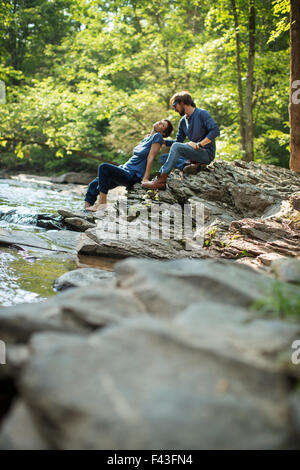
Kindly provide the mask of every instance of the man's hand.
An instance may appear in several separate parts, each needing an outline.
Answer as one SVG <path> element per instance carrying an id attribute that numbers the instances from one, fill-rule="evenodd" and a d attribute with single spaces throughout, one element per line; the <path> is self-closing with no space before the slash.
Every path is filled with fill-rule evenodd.
<path id="1" fill-rule="evenodd" d="M 187 142 L 187 145 L 191 146 L 193 149 L 198 150 L 199 148 L 198 144 L 194 142 L 190 141 L 191 142 Z"/>
<path id="2" fill-rule="evenodd" d="M 150 181 L 149 179 L 144 179 L 141 181 L 141 185 L 142 184 L 146 183 Z"/>

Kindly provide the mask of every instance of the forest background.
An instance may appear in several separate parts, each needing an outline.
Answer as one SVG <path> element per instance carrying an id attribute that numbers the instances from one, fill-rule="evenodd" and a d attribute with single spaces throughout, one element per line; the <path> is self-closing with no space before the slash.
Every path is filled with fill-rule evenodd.
<path id="1" fill-rule="evenodd" d="M 0 105 L 0 164 L 2 168 L 51 174 L 69 171 L 95 171 L 101 160 L 122 163 L 132 154 L 133 147 L 152 129 L 152 123 L 161 118 L 171 117 L 175 131 L 180 117 L 169 107 L 169 99 L 176 91 L 189 90 L 199 107 L 208 110 L 220 127 L 221 134 L 217 141 L 217 157 L 226 160 L 245 159 L 289 168 L 289 95 L 290 91 L 289 60 L 289 0 L 156 0 L 152 1 L 132 0 L 0 0 L 0 79 L 2 83 L 2 101 Z"/>

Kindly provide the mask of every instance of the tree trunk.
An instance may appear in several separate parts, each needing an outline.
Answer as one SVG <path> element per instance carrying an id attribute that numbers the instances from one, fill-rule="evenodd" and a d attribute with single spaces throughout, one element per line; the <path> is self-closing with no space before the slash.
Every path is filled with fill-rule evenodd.
<path id="1" fill-rule="evenodd" d="M 231 0 L 232 8 L 234 19 L 235 30 L 236 48 L 236 55 L 237 77 L 238 85 L 239 107 L 240 134 L 241 147 L 244 152 L 246 150 L 245 141 L 245 132 L 244 109 L 243 98 L 242 79 L 241 70 L 240 47 L 240 33 L 239 28 L 238 17 L 235 0 Z"/>
<path id="2" fill-rule="evenodd" d="M 291 129 L 290 140 L 290 169 L 300 172 L 300 0 L 290 0 L 290 18 L 291 22 L 290 29 L 290 43 L 291 47 L 290 68 L 290 81 L 291 85 L 290 90 L 290 125 Z"/>
<path id="3" fill-rule="evenodd" d="M 253 141 L 254 135 L 253 112 L 253 101 L 254 85 L 253 86 L 254 77 L 255 46 L 255 33 L 256 35 L 255 26 L 256 26 L 255 21 L 256 17 L 255 0 L 249 0 L 249 37 L 248 60 L 248 66 L 246 84 L 245 107 L 245 147 L 246 151 L 245 160 L 248 161 L 254 161 L 254 150 Z"/>

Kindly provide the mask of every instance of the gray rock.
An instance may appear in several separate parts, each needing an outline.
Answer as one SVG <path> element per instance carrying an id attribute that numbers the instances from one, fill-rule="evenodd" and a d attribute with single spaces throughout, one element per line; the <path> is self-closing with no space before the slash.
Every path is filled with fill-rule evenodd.
<path id="1" fill-rule="evenodd" d="M 127 259 L 115 265 L 118 285 L 137 296 L 146 306 L 147 310 L 155 314 L 159 312 L 163 315 L 173 316 L 177 312 L 185 308 L 192 303 L 207 300 L 211 300 L 231 305 L 248 306 L 263 295 L 271 286 L 273 281 L 245 266 L 225 260 L 175 260 L 162 263 L 152 260 Z"/>
<path id="2" fill-rule="evenodd" d="M 96 225 L 85 220 L 81 218 L 77 217 L 68 217 L 70 218 L 65 218 L 64 221 L 65 224 L 73 229 L 83 232 L 88 229 L 93 228 L 96 226 Z"/>
<path id="3" fill-rule="evenodd" d="M 117 239 L 111 238 L 107 236 L 101 236 L 101 232 L 98 228 L 88 230 L 83 234 L 81 236 L 77 248 L 79 254 L 86 254 L 106 256 L 120 258 L 125 258 L 131 256 L 146 258 L 166 259 L 183 258 L 187 258 L 192 256 L 200 258 L 204 256 L 203 250 L 200 246 L 192 252 L 183 248 L 188 246 L 176 240 L 163 240 L 157 239 L 149 240 L 145 240 L 145 238 L 131 238 Z"/>
<path id="4" fill-rule="evenodd" d="M 240 185 L 229 184 L 228 188 L 233 198 L 235 208 L 241 211 L 244 215 L 254 214 L 258 216 L 262 214 L 267 208 L 276 202 L 276 198 L 274 198 L 273 194 L 268 194 L 267 191 L 250 184 L 238 184 Z"/>
<path id="5" fill-rule="evenodd" d="M 9 246 L 13 245 L 38 248 L 54 251 L 69 252 L 76 252 L 76 247 L 80 234 L 69 230 L 51 230 L 37 234 L 29 232 L 6 229 L 0 229 L 0 244 Z"/>
<path id="6" fill-rule="evenodd" d="M 191 345 L 207 350 L 241 364 L 247 364 L 269 371 L 281 373 L 285 371 L 290 375 L 300 378 L 300 370 L 290 362 L 291 350 L 291 345 L 295 339 L 300 338 L 300 323 L 289 323 L 281 320 L 260 318 L 247 310 L 242 308 L 213 301 L 203 301 L 190 306 L 174 318 L 174 322 L 181 334 Z"/>
<path id="7" fill-rule="evenodd" d="M 47 443 L 41 436 L 36 424 L 32 413 L 25 403 L 19 400 L 14 404 L 13 408 L 8 416 L 2 424 L 0 434 L 0 450 L 48 450 L 50 449 Z"/>
<path id="8" fill-rule="evenodd" d="M 72 211 L 63 209 L 59 209 L 58 212 L 63 218 L 63 219 L 67 218 L 71 218 L 75 217 L 76 218 L 80 218 L 88 221 L 92 223 L 94 222 L 94 215 L 87 211 Z"/>
<path id="9" fill-rule="evenodd" d="M 271 266 L 271 270 L 274 275 L 280 280 L 293 283 L 300 284 L 300 259 L 277 259 L 272 262 Z"/>
<path id="10" fill-rule="evenodd" d="M 54 285 L 53 286 L 57 291 L 61 291 L 71 287 L 80 287 L 89 286 L 97 281 L 111 281 L 115 276 L 115 272 L 106 271 L 101 269 L 93 268 L 82 268 L 78 269 L 64 273 L 64 274 L 54 281 Z"/>
<path id="11" fill-rule="evenodd" d="M 137 315 L 141 315 L 146 311 L 143 302 L 121 289 L 116 290 L 102 280 L 93 284 L 90 282 L 89 287 L 84 287 L 73 289 L 69 289 L 65 292 L 40 303 L 30 304 L 21 304 L 16 306 L 0 308 L 0 338 L 8 343 L 27 342 L 33 333 L 43 331 L 62 331 L 86 335 L 92 330 L 121 320 L 125 318 Z"/>
<path id="12" fill-rule="evenodd" d="M 1 228 L 0 231 L 0 245 L 21 245 L 34 247 L 47 249 L 51 249 L 48 242 L 42 239 L 39 235 L 32 233 L 21 231 L 14 231 L 9 229 L 5 229 Z"/>
<path id="13" fill-rule="evenodd" d="M 292 419 L 299 441 L 299 447 L 300 445 L 300 394 L 299 385 L 298 388 L 295 392 L 291 394 L 290 399 L 290 412 Z"/>
<path id="14" fill-rule="evenodd" d="M 208 350 L 188 343 L 170 323 L 150 319 L 128 320 L 115 327 L 106 329 L 100 334 L 70 342 L 63 338 L 57 342 L 52 334 L 47 347 L 33 344 L 33 357 L 24 372 L 20 385 L 20 392 L 46 437 L 50 447 L 61 449 L 267 449 L 297 448 L 297 442 L 288 417 L 288 403 L 287 398 L 288 380 L 280 374 L 225 358 Z"/>
<path id="15" fill-rule="evenodd" d="M 33 333 L 43 331 L 72 331 L 82 332 L 83 330 L 82 326 L 69 325 L 68 322 L 64 321 L 61 315 L 60 308 L 57 302 L 57 298 L 53 297 L 46 301 L 32 304 L 21 304 L 10 307 L 4 307 L 0 308 L 0 335 L 1 339 L 8 343 L 13 343 L 26 342 Z"/>
<path id="16" fill-rule="evenodd" d="M 76 248 L 81 234 L 79 232 L 75 232 L 70 230 L 50 230 L 39 234 L 40 238 L 47 241 L 52 250 L 56 251 L 60 251 L 76 253 L 77 249 Z"/>

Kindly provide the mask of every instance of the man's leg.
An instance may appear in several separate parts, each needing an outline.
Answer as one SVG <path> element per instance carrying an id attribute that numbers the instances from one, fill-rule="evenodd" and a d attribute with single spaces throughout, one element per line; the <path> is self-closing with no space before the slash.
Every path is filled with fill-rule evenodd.
<path id="1" fill-rule="evenodd" d="M 187 144 L 177 143 L 177 142 L 172 145 L 167 159 L 164 165 L 160 168 L 159 173 L 160 173 L 154 181 L 148 182 L 143 183 L 143 187 L 150 189 L 166 189 L 166 185 L 167 177 L 173 168 L 175 168 L 181 156 L 193 161 L 196 161 L 202 163 L 209 164 L 211 160 L 209 155 L 207 151 L 203 149 L 195 150 Z"/>
<path id="2" fill-rule="evenodd" d="M 204 149 L 195 150 L 187 144 L 179 143 L 175 142 L 172 146 L 167 159 L 164 165 L 159 169 L 160 173 L 169 173 L 176 165 L 180 157 L 183 157 L 192 161 L 195 161 L 200 163 L 209 164 L 211 160 L 208 152 Z"/>
<path id="3" fill-rule="evenodd" d="M 188 161 L 186 157 L 180 156 L 176 165 L 175 168 L 179 169 L 183 169 L 185 165 L 186 165 Z M 170 154 L 162 154 L 159 158 L 159 163 L 163 164 L 161 165 L 165 164 L 166 161 L 169 155 Z"/>

